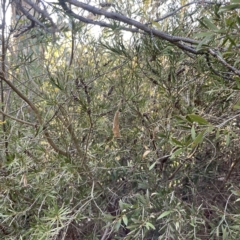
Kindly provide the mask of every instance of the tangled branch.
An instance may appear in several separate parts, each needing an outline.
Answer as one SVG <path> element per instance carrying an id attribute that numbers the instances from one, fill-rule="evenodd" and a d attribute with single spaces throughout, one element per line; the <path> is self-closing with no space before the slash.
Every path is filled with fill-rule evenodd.
<path id="1" fill-rule="evenodd" d="M 129 32 L 147 34 L 166 41 L 176 46 L 180 49 L 187 53 L 198 55 L 209 54 L 225 67 L 235 74 L 240 76 L 240 71 L 226 61 L 217 50 L 210 47 L 206 47 L 205 49 L 198 49 L 200 41 L 191 38 L 179 36 L 175 36 L 165 32 L 156 29 L 152 27 L 149 23 L 145 24 L 116 12 L 107 11 L 102 8 L 98 8 L 89 4 L 75 0 L 59 0 L 59 4 L 61 7 L 64 13 L 78 20 L 87 24 L 97 25 L 106 28 L 116 29 L 117 26 L 105 21 L 101 21 L 93 20 L 88 17 L 83 16 L 76 13 L 72 10 L 71 6 L 73 6 L 86 11 L 96 16 L 103 16 L 108 19 L 116 21 L 119 23 L 118 30 L 124 30 Z M 210 1 L 192 1 L 167 14 L 162 17 L 153 21 L 158 22 L 163 20 L 174 15 L 182 9 L 193 4 L 204 4 L 211 5 L 216 4 L 218 5 L 227 3 L 217 3 Z M 32 15 L 23 7 L 19 0 L 14 0 L 19 10 L 33 23 L 42 27 L 45 31 L 50 32 L 49 28 Z M 36 3 L 34 3 L 30 0 L 26 0 L 26 3 L 42 16 L 48 20 L 51 24 L 52 28 L 56 30 L 57 28 L 55 24 L 46 9 L 42 10 Z M 122 26 L 121 24 L 126 24 L 130 27 Z"/>

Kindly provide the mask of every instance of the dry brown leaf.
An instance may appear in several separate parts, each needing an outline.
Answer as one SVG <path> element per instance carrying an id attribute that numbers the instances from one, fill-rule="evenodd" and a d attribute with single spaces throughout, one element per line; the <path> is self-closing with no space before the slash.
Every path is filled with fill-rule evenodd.
<path id="1" fill-rule="evenodd" d="M 113 124 L 113 128 L 112 130 L 115 138 L 119 138 L 121 137 L 120 133 L 119 124 L 119 110 L 117 110 L 114 117 Z"/>
<path id="2" fill-rule="evenodd" d="M 160 132 L 159 131 L 159 126 L 156 126 L 153 131 L 153 140 L 157 139 L 156 138 L 156 133 Z"/>
<path id="3" fill-rule="evenodd" d="M 22 181 L 23 183 L 24 188 L 25 187 L 28 186 L 27 178 L 25 172 L 22 177 L 21 183 Z"/>
<path id="4" fill-rule="evenodd" d="M 142 157 L 144 159 L 151 151 L 152 150 L 149 150 L 145 151 Z"/>

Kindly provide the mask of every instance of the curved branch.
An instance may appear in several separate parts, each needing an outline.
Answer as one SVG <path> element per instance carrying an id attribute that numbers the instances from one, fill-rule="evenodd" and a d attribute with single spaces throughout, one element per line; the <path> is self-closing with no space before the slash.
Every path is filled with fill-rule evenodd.
<path id="1" fill-rule="evenodd" d="M 178 12 L 182 9 L 193 4 L 205 4 L 203 3 L 212 4 L 218 4 L 215 2 L 205 1 L 199 0 L 201 1 L 194 1 L 186 4 L 173 11 L 169 13 L 168 13 L 162 17 L 154 20 L 154 22 L 158 22 L 163 20 L 171 16 L 172 16 Z"/>
<path id="2" fill-rule="evenodd" d="M 1 110 L 0 109 L 0 113 L 6 116 L 7 117 L 12 119 L 18 122 L 31 126 L 35 127 L 38 125 L 35 123 L 36 124 L 28 122 L 14 117 L 9 115 Z"/>
<path id="3" fill-rule="evenodd" d="M 33 21 L 30 22 L 32 23 L 27 26 L 23 28 L 25 29 L 23 29 L 18 33 L 14 34 L 13 37 L 18 37 L 24 33 L 35 27 L 35 22 Z"/>
<path id="4" fill-rule="evenodd" d="M 29 20 L 34 22 L 40 26 L 46 31 L 49 32 L 49 31 L 44 24 L 43 24 L 37 19 L 33 16 L 21 5 L 20 0 L 15 0 L 16 5 L 17 7 Z"/>
<path id="5" fill-rule="evenodd" d="M 209 49 L 209 53 L 216 58 L 225 66 L 237 75 L 240 76 L 240 70 L 237 69 L 228 63 L 218 54 L 212 49 Z"/>
<path id="6" fill-rule="evenodd" d="M 110 24 L 100 21 L 95 21 L 91 19 L 86 18 L 74 13 L 66 4 L 67 3 L 63 0 L 59 0 L 59 3 L 62 7 L 66 14 L 70 15 L 79 20 L 82 22 L 89 24 L 96 25 L 102 27 L 112 28 L 116 28 L 117 27 Z M 139 29 L 136 28 L 136 29 L 124 27 L 123 28 L 122 26 L 118 28 L 122 30 L 138 33 L 136 32 L 139 32 Z"/>
<path id="7" fill-rule="evenodd" d="M 13 83 L 5 78 L 3 72 L 0 72 L 0 77 L 6 84 L 10 86 L 13 91 L 29 105 L 35 114 L 40 125 L 43 125 L 43 122 L 39 112 L 35 105 L 23 94 L 15 87 Z M 54 143 L 47 130 L 44 130 L 44 134 L 48 142 L 55 151 L 60 154 L 65 156 L 69 156 L 70 155 L 66 152 L 58 148 L 58 146 Z"/>
<path id="8" fill-rule="evenodd" d="M 101 15 L 102 15 L 110 19 L 116 20 L 123 23 L 133 26 L 147 33 L 152 35 L 163 39 L 175 45 L 181 49 L 185 51 L 190 52 L 194 54 L 202 54 L 206 53 L 206 51 L 216 58 L 225 66 L 239 76 L 240 76 L 240 71 L 226 62 L 223 58 L 212 49 L 210 47 L 209 49 L 204 51 L 200 50 L 199 51 L 192 47 L 185 44 L 189 43 L 195 45 L 200 43 L 198 42 L 200 41 L 189 38 L 171 35 L 155 29 L 151 28 L 146 25 L 139 22 L 135 20 L 114 12 L 109 12 L 84 3 L 76 0 L 67 0 L 67 2 L 88 11 L 94 14 Z M 59 0 L 60 5 L 64 6 L 66 11 L 68 11 L 65 1 L 66 0 Z M 78 15 L 74 13 L 74 14 L 78 16 Z"/>
<path id="9" fill-rule="evenodd" d="M 228 63 L 214 50 L 210 48 L 203 50 L 197 50 L 195 46 L 199 44 L 200 41 L 186 37 L 176 36 L 160 31 L 150 27 L 147 25 L 125 16 L 115 12 L 110 12 L 76 0 L 59 0 L 59 3 L 65 12 L 67 14 L 85 23 L 90 24 L 97 25 L 102 27 L 113 28 L 117 28 L 114 25 L 101 21 L 95 21 L 91 19 L 81 16 L 75 13 L 68 7 L 66 3 L 68 3 L 87 11 L 92 13 L 95 15 L 101 15 L 107 18 L 118 21 L 120 23 L 125 23 L 136 28 L 129 28 L 122 26 L 118 27 L 120 29 L 132 32 L 137 32 L 146 33 L 152 36 L 158 37 L 171 43 L 181 49 L 187 53 L 200 54 L 205 54 L 208 52 L 214 57 L 222 64 L 240 77 L 240 71 L 233 66 Z M 43 27 L 46 31 L 50 31 L 43 24 L 36 19 L 24 9 L 21 5 L 19 0 L 15 0 L 18 5 L 20 9 L 26 16 L 26 17 Z M 196 3 L 201 4 L 199 3 L 215 4 L 210 1 L 193 1 L 179 8 L 173 12 L 168 14 L 164 18 L 172 15 L 183 8 L 192 4 Z M 39 8 L 34 10 L 39 11 Z M 31 0 L 27 0 L 28 2 Z"/>
<path id="10" fill-rule="evenodd" d="M 225 76 L 221 74 L 213 68 L 212 64 L 211 64 L 209 56 L 209 52 L 208 51 L 205 55 L 207 64 L 210 70 L 211 71 L 216 75 L 224 79 L 234 81 L 234 79 L 230 77 L 226 76 Z"/>
<path id="11" fill-rule="evenodd" d="M 28 0 L 24 0 L 24 2 L 25 2 L 29 5 L 35 10 L 39 13 L 43 15 L 42 16 L 49 20 L 53 28 L 57 29 L 57 27 L 53 21 L 52 19 L 47 12 L 43 10 L 34 3 L 32 1 Z"/>
<path id="12" fill-rule="evenodd" d="M 110 19 L 116 20 L 127 24 L 135 27 L 144 31 L 145 32 L 161 38 L 170 42 L 174 44 L 181 41 L 184 42 L 194 44 L 199 44 L 199 41 L 192 39 L 184 37 L 174 36 L 152 28 L 148 27 L 148 26 L 137 21 L 122 15 L 118 13 L 113 12 L 109 12 L 84 3 L 76 0 L 67 0 L 67 2 L 81 8 L 90 12 L 94 14 L 101 15 L 102 15 Z M 59 0 L 60 5 L 61 5 L 65 4 L 66 6 L 65 0 Z M 192 51 L 189 48 L 188 51 Z"/>

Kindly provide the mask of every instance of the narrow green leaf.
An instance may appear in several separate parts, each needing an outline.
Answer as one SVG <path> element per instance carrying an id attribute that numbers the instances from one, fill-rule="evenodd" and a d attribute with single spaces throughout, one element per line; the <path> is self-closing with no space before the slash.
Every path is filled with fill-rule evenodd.
<path id="1" fill-rule="evenodd" d="M 222 225 L 222 235 L 223 233 L 222 238 L 223 240 L 228 239 L 228 235 L 225 227 Z"/>
<path id="2" fill-rule="evenodd" d="M 115 216 L 113 216 L 110 214 L 105 214 L 103 215 L 104 219 L 111 220 L 115 219 Z"/>
<path id="3" fill-rule="evenodd" d="M 214 127 L 213 126 L 209 126 L 206 130 L 206 132 L 211 133 L 214 129 Z"/>
<path id="4" fill-rule="evenodd" d="M 128 219 L 126 215 L 123 215 L 122 219 L 126 227 L 128 224 Z"/>
<path id="5" fill-rule="evenodd" d="M 205 24 L 202 20 L 203 19 L 197 19 L 197 20 L 204 28 L 208 28 L 207 27 Z"/>
<path id="6" fill-rule="evenodd" d="M 119 201 L 119 206 L 122 211 L 124 209 L 124 205 L 121 199 Z"/>
<path id="7" fill-rule="evenodd" d="M 226 137 L 226 145 L 229 146 L 230 142 L 230 134 L 229 131 Z"/>
<path id="8" fill-rule="evenodd" d="M 200 32 L 202 33 L 198 33 L 194 34 L 194 37 L 201 37 L 212 36 L 215 34 L 212 32 Z"/>
<path id="9" fill-rule="evenodd" d="M 232 193 L 237 196 L 240 196 L 240 190 L 231 190 Z"/>
<path id="10" fill-rule="evenodd" d="M 166 211 L 162 213 L 157 219 L 158 220 L 165 217 L 166 216 L 167 216 L 173 212 L 171 211 Z"/>
<path id="11" fill-rule="evenodd" d="M 146 222 L 146 226 L 148 230 L 149 228 L 149 227 L 154 230 L 156 229 L 154 225 L 152 223 L 148 222 Z"/>
<path id="12" fill-rule="evenodd" d="M 149 190 L 147 188 L 146 194 L 146 198 L 149 202 L 150 201 Z"/>
<path id="13" fill-rule="evenodd" d="M 198 115 L 192 114 L 188 114 L 186 118 L 188 120 L 193 123 L 194 122 L 195 122 L 201 125 L 208 125 L 209 123 L 208 121 Z"/>
<path id="14" fill-rule="evenodd" d="M 121 219 L 119 219 L 116 223 L 114 227 L 116 231 L 118 231 L 121 225 Z"/>
<path id="15" fill-rule="evenodd" d="M 156 163 L 155 161 L 149 168 L 149 170 L 151 170 L 155 167 Z"/>
<path id="16" fill-rule="evenodd" d="M 175 223 L 175 225 L 177 230 L 178 230 L 180 225 L 178 221 Z"/>
<path id="17" fill-rule="evenodd" d="M 229 4 L 231 5 L 227 5 L 223 7 L 222 6 L 218 12 L 219 13 L 227 11 L 237 10 L 236 9 L 240 8 L 240 4 Z"/>
<path id="18" fill-rule="evenodd" d="M 196 134 L 194 126 L 194 124 L 191 129 L 191 134 L 193 141 L 196 137 Z"/>
<path id="19" fill-rule="evenodd" d="M 199 133 L 195 139 L 192 144 L 192 147 L 196 147 L 198 144 L 202 142 L 204 138 L 204 133 L 207 131 L 201 131 L 203 132 Z"/>
<path id="20" fill-rule="evenodd" d="M 182 146 L 183 144 L 181 142 L 174 138 L 171 138 L 171 140 L 174 146 L 178 145 L 176 146 Z"/>
<path id="21" fill-rule="evenodd" d="M 127 203 L 125 203 L 121 200 L 119 200 L 119 206 L 121 210 L 132 208 L 132 205 Z"/>
<path id="22" fill-rule="evenodd" d="M 228 37 L 229 42 L 230 41 L 232 45 L 236 46 L 237 45 L 235 41 L 229 36 Z"/>
<path id="23" fill-rule="evenodd" d="M 197 51 L 202 50 L 210 46 L 208 44 L 212 38 L 212 36 L 207 36 L 201 40 L 196 49 Z"/>
<path id="24" fill-rule="evenodd" d="M 52 77 L 50 75 L 50 79 L 49 79 L 51 84 L 61 90 L 63 90 L 63 88 L 60 83 L 58 78 L 56 78 L 56 80 Z"/>
<path id="25" fill-rule="evenodd" d="M 44 127 L 40 125 L 40 126 L 37 127 L 37 130 L 35 134 L 35 137 L 39 135 L 38 134 L 42 132 L 43 128 Z"/>
<path id="26" fill-rule="evenodd" d="M 170 159 L 171 157 L 171 159 L 179 155 L 183 152 L 183 148 L 181 148 L 177 150 L 171 155 Z"/>
<path id="27" fill-rule="evenodd" d="M 233 226 L 229 226 L 229 228 L 235 230 L 239 230 L 239 225 L 231 225 Z"/>
<path id="28" fill-rule="evenodd" d="M 132 231 L 128 234 L 135 232 L 139 225 L 135 225 L 137 224 L 133 225 L 129 225 L 128 228 L 129 230 L 133 229 L 133 231 Z"/>
<path id="29" fill-rule="evenodd" d="M 205 18 L 204 16 L 203 21 L 207 27 L 211 30 L 218 30 L 218 28 L 214 25 L 212 21 L 210 21 L 206 16 Z"/>

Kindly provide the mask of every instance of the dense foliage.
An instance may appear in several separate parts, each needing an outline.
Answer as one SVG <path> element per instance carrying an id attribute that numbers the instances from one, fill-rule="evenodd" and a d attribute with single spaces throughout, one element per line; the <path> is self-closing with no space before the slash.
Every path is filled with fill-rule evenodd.
<path id="1" fill-rule="evenodd" d="M 16 0 L 12 2 L 13 11 L 11 27 L 4 23 L 9 5 L 2 0 L 2 8 L 1 103 L 1 121 L 0 218 L 0 239 L 7 239 L 147 239 L 240 239 L 239 196 L 239 162 L 240 106 L 239 15 L 240 1 L 160 1 L 117 1 L 87 4 L 73 0 L 50 3 L 25 1 L 25 5 Z"/>

